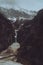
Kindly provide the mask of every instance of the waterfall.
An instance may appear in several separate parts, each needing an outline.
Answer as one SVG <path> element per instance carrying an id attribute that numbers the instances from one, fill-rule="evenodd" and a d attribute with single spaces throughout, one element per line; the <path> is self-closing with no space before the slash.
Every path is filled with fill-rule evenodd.
<path id="1" fill-rule="evenodd" d="M 19 31 L 15 29 L 15 42 L 17 42 L 17 31 Z"/>

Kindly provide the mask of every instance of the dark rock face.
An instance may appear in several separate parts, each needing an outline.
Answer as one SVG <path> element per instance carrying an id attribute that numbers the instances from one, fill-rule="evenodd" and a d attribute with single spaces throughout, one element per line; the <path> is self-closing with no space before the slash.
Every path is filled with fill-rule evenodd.
<path id="1" fill-rule="evenodd" d="M 30 21 L 30 20 L 25 20 L 23 21 L 24 23 L 23 23 L 23 26 L 21 26 L 20 30 L 18 31 L 18 39 L 17 39 L 21 46 L 24 46 L 27 45 L 29 41 L 28 37 L 29 38 L 29 36 L 31 35 L 30 31 L 31 31 L 31 25 L 33 22 Z M 25 22 L 24 21 L 25 21 Z M 27 43 L 27 44 L 26 44 Z"/>
<path id="2" fill-rule="evenodd" d="M 17 59 L 19 59 L 16 61 L 23 63 L 25 65 L 43 65 L 43 9 L 41 10 L 40 10 L 34 18 L 34 19 L 29 21 L 28 19 L 28 21 L 26 20 L 24 24 L 18 32 L 18 42 L 19 42 L 21 47 L 18 49 Z"/>
<path id="3" fill-rule="evenodd" d="M 14 34 L 12 25 L 10 21 L 10 20 L 7 19 L 4 15 L 0 13 L 0 52 L 8 48 L 8 46 L 12 44 L 14 39 Z"/>

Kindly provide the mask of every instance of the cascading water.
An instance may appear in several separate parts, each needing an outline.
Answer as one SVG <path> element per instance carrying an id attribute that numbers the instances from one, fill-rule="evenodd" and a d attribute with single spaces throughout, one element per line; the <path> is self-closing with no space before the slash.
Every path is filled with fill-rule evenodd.
<path id="1" fill-rule="evenodd" d="M 14 35 L 15 39 L 15 42 L 17 42 L 17 31 L 19 31 L 15 29 L 15 37 Z"/>

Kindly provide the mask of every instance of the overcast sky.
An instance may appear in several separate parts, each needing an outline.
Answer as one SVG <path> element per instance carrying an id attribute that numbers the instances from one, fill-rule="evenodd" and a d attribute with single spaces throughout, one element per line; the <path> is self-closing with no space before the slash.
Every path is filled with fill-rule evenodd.
<path id="1" fill-rule="evenodd" d="M 0 0 L 0 6 L 8 8 L 23 8 L 29 10 L 38 10 L 43 8 L 43 0 Z"/>

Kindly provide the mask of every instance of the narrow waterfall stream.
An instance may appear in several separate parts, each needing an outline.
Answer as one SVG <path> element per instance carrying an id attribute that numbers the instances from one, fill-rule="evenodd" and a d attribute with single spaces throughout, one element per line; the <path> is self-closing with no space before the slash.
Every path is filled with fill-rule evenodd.
<path id="1" fill-rule="evenodd" d="M 19 31 L 15 29 L 15 37 L 14 35 L 15 39 L 15 42 L 17 42 L 17 31 Z"/>

